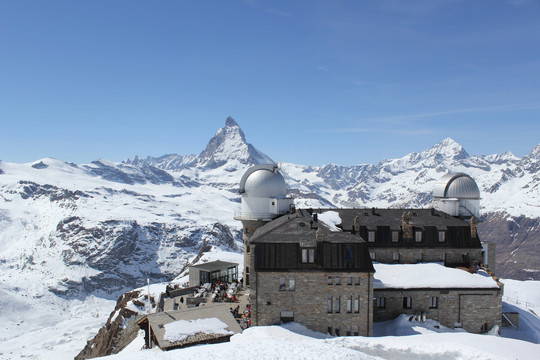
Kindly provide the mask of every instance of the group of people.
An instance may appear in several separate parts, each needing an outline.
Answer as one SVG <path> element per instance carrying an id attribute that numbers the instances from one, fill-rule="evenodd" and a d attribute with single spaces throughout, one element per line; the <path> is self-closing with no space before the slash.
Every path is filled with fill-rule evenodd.
<path id="1" fill-rule="evenodd" d="M 238 283 L 226 283 L 219 281 L 212 285 L 212 297 L 214 302 L 240 302 L 236 295 L 238 291 Z"/>
<path id="2" fill-rule="evenodd" d="M 233 309 L 231 306 L 230 310 L 232 314 L 239 324 L 242 329 L 245 329 L 251 326 L 251 309 L 249 304 L 248 304 L 245 309 L 241 314 L 240 311 L 240 305 L 238 305 Z"/>

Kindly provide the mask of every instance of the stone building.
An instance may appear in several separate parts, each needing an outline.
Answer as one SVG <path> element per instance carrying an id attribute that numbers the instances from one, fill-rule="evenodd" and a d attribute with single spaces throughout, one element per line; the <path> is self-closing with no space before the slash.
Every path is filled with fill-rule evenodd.
<path id="1" fill-rule="evenodd" d="M 249 264 L 251 269 L 250 296 L 252 307 L 252 322 L 256 325 L 269 325 L 289 321 L 299 322 L 314 330 L 339 335 L 357 335 L 370 336 L 372 332 L 373 311 L 369 306 L 373 297 L 373 266 L 369 256 L 367 245 L 360 237 L 340 231 L 332 231 L 322 222 L 317 221 L 303 209 L 294 213 L 283 216 L 263 226 L 256 231 L 250 240 Z"/>
<path id="2" fill-rule="evenodd" d="M 482 244 L 478 236 L 475 216 L 479 215 L 479 190 L 474 180 L 465 174 L 446 175 L 438 182 L 434 191 L 434 208 L 427 209 L 295 209 L 293 199 L 287 195 L 287 185 L 275 165 L 259 165 L 249 169 L 241 179 L 242 211 L 235 213 L 235 218 L 243 222 L 244 262 L 244 281 L 249 290 L 249 300 L 252 306 L 252 324 L 257 325 L 271 325 L 294 320 L 314 330 L 339 335 L 372 335 L 373 321 L 390 320 L 403 313 L 416 314 L 436 320 L 448 327 L 462 327 L 471 332 L 481 332 L 501 324 L 502 286 L 485 272 L 474 273 L 480 265 L 493 271 L 494 246 Z M 396 284 L 392 279 L 397 279 L 405 267 L 416 276 Z M 440 275 L 434 278 L 429 276 L 434 271 L 424 269 L 432 264 Z M 428 283 L 421 281 L 427 277 L 432 280 Z"/>

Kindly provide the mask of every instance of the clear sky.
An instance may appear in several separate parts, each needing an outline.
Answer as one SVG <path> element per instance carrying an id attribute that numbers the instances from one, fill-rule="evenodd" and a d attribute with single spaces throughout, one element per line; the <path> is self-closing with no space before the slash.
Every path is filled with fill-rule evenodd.
<path id="1" fill-rule="evenodd" d="M 237 0 L 195 1 L 73 0 L 57 1 L 0 0 L 0 160 L 27 163 L 47 156 L 83 164 L 102 157 L 116 162 L 135 156 L 200 153 L 228 116 L 235 118 L 246 134 L 247 140 L 275 160 L 310 165 L 375 163 L 384 158 L 397 158 L 414 151 L 423 151 L 447 136 L 456 139 L 472 156 L 510 151 L 520 157 L 529 153 L 540 141 L 540 2 L 536 0 L 421 0 L 281 1 Z"/>

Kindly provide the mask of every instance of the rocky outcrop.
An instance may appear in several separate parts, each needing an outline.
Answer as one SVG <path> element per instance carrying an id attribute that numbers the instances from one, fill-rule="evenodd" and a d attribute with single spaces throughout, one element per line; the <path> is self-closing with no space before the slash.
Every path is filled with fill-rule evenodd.
<path id="1" fill-rule="evenodd" d="M 136 301 L 141 296 L 139 291 L 132 291 L 121 295 L 118 299 L 114 310 L 109 317 L 107 322 L 98 332 L 94 338 L 88 341 L 86 347 L 74 358 L 77 360 L 89 359 L 118 353 L 126 346 L 134 340 L 140 328 L 136 324 L 143 316 L 131 310 L 126 308 L 127 304 L 131 301 Z"/>

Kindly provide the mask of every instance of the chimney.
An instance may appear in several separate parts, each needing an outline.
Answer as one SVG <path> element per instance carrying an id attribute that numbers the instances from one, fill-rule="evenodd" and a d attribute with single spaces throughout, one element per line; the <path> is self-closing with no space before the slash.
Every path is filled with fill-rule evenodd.
<path id="1" fill-rule="evenodd" d="M 317 213 L 313 213 L 313 220 L 314 222 L 318 222 L 318 214 Z"/>
<path id="2" fill-rule="evenodd" d="M 431 216 L 434 216 L 435 214 L 435 210 L 433 207 L 429 210 L 431 211 Z"/>
<path id="3" fill-rule="evenodd" d="M 372 207 L 371 211 L 372 215 L 376 215 L 375 207 Z"/>
<path id="4" fill-rule="evenodd" d="M 472 239 L 477 238 L 477 222 L 475 217 L 473 216 L 470 221 L 471 235 Z"/>
<path id="5" fill-rule="evenodd" d="M 414 238 L 413 237 L 413 227 L 411 219 L 411 213 L 409 212 L 403 212 L 402 219 L 402 226 L 403 238 L 410 239 Z"/>
<path id="6" fill-rule="evenodd" d="M 360 226 L 358 214 L 356 217 L 355 215 L 353 226 L 353 233 L 358 234 L 360 233 Z"/>

